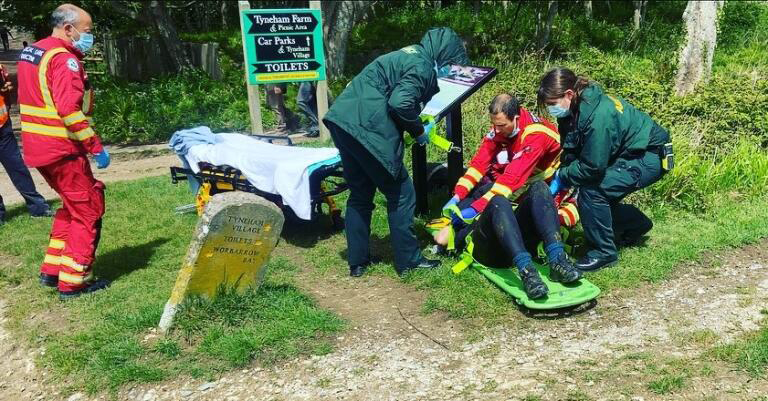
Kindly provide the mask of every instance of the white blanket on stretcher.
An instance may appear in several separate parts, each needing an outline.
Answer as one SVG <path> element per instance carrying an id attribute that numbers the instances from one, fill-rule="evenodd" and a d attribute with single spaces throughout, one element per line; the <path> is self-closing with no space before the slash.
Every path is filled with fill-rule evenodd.
<path id="1" fill-rule="evenodd" d="M 222 133 L 216 135 L 223 140 L 214 144 L 201 144 L 190 147 L 186 156 L 191 168 L 195 173 L 199 172 L 198 162 L 207 162 L 214 165 L 228 165 L 241 170 L 251 184 L 262 191 L 282 196 L 284 205 L 289 206 L 300 219 L 311 220 L 311 198 L 308 166 L 338 157 L 338 150 L 334 148 L 310 148 L 274 145 L 242 134 Z"/>

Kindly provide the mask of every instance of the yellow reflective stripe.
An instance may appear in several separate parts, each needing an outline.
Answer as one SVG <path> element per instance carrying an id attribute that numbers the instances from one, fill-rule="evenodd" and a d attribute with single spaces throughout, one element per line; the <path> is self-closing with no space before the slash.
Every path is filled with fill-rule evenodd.
<path id="1" fill-rule="evenodd" d="M 43 98 L 46 108 L 55 108 L 47 81 L 47 72 L 50 60 L 55 55 L 68 52 L 65 48 L 60 47 L 47 50 L 40 61 L 39 68 L 39 83 Z"/>
<path id="2" fill-rule="evenodd" d="M 512 190 L 508 187 L 504 185 L 499 183 L 495 183 L 491 188 L 489 192 L 507 197 L 512 193 Z"/>
<path id="3" fill-rule="evenodd" d="M 68 138 L 68 130 L 64 127 L 51 126 L 22 121 L 22 131 L 26 133 L 30 133 L 43 135 L 48 136 L 64 138 Z"/>
<path id="4" fill-rule="evenodd" d="M 476 185 L 473 183 L 469 180 L 463 177 L 458 180 L 457 185 L 465 187 L 468 190 L 470 190 Z"/>
<path id="5" fill-rule="evenodd" d="M 465 175 L 469 175 L 471 177 L 475 179 L 475 181 L 479 181 L 482 178 L 483 174 L 478 170 L 473 167 L 469 167 Z"/>
<path id="6" fill-rule="evenodd" d="M 55 108 L 43 108 L 24 104 L 20 104 L 20 113 L 26 115 L 37 117 L 55 119 L 61 118 Z"/>
<path id="7" fill-rule="evenodd" d="M 83 113 L 83 112 L 79 110 L 64 117 L 63 118 L 64 123 L 68 126 L 81 122 L 86 121 L 86 117 Z"/>
<path id="8" fill-rule="evenodd" d="M 83 112 L 86 114 L 90 114 L 91 110 L 90 108 L 91 106 L 91 99 L 93 96 L 93 91 L 94 90 L 90 89 L 84 91 L 82 106 Z"/>
<path id="9" fill-rule="evenodd" d="M 465 250 L 462 255 L 462 259 L 451 268 L 453 274 L 459 274 L 472 264 L 474 260 L 473 255 L 474 245 L 471 233 L 465 237 L 466 245 Z"/>
<path id="10" fill-rule="evenodd" d="M 74 261 L 71 257 L 65 256 L 61 256 L 60 260 L 60 264 L 67 267 L 71 268 L 78 272 L 82 272 L 86 270 L 88 266 L 82 265 Z"/>
<path id="11" fill-rule="evenodd" d="M 91 137 L 95 135 L 95 133 L 92 128 L 88 127 L 86 127 L 86 128 L 70 134 L 69 137 L 76 140 L 82 141 Z"/>
<path id="12" fill-rule="evenodd" d="M 52 239 L 54 238 L 50 239 L 48 247 L 54 249 L 63 249 L 65 246 L 65 241 L 58 239 Z"/>
<path id="13" fill-rule="evenodd" d="M 60 265 L 61 261 L 60 256 L 54 255 L 46 254 L 44 258 L 44 259 L 43 263 L 53 265 Z"/>
<path id="14" fill-rule="evenodd" d="M 523 131 L 521 137 L 521 141 L 525 139 L 529 134 L 539 133 L 543 133 L 549 136 L 559 143 L 560 143 L 560 135 L 555 131 L 551 129 L 543 124 L 539 123 L 534 123 L 528 125 Z"/>
<path id="15" fill-rule="evenodd" d="M 77 275 L 71 274 L 61 271 L 59 274 L 59 280 L 67 283 L 74 284 L 82 284 L 91 280 L 93 276 L 92 273 L 90 273 L 84 276 Z"/>

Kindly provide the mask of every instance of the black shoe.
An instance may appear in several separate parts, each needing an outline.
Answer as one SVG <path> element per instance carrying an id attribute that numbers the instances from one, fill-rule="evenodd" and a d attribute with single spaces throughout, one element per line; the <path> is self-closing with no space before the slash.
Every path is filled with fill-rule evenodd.
<path id="1" fill-rule="evenodd" d="M 353 277 L 359 277 L 363 275 L 371 265 L 371 261 L 366 263 L 358 265 L 350 266 L 350 276 Z"/>
<path id="2" fill-rule="evenodd" d="M 566 283 L 571 283 L 579 280 L 582 276 L 582 272 L 577 269 L 565 253 L 564 253 L 553 262 L 549 262 L 550 272 L 549 276 L 552 281 Z"/>
<path id="3" fill-rule="evenodd" d="M 58 285 L 58 276 L 56 275 L 48 275 L 50 274 L 41 273 L 40 276 L 40 284 L 43 286 L 56 288 Z"/>
<path id="4" fill-rule="evenodd" d="M 596 271 L 603 268 L 612 266 L 617 263 L 617 258 L 609 259 L 593 258 L 588 256 L 584 256 L 577 262 L 576 267 L 579 271 L 586 272 Z"/>
<path id="5" fill-rule="evenodd" d="M 368 262 L 358 265 L 350 266 L 350 277 L 359 277 L 363 275 L 372 264 L 376 264 L 381 262 L 381 258 L 374 256 L 370 257 Z"/>
<path id="6" fill-rule="evenodd" d="M 31 214 L 31 217 L 36 218 L 41 218 L 50 217 L 54 216 L 54 212 L 50 209 L 46 209 L 44 212 L 35 214 Z"/>
<path id="7" fill-rule="evenodd" d="M 535 267 L 529 265 L 528 267 L 519 272 L 526 293 L 530 299 L 536 299 L 541 298 L 547 295 L 548 289 L 541 279 L 538 272 Z"/>
<path id="8" fill-rule="evenodd" d="M 59 291 L 59 295 L 61 300 L 67 300 L 79 297 L 79 296 L 101 290 L 108 288 L 111 283 L 109 281 L 102 279 L 98 279 L 86 287 L 79 290 L 73 291 Z"/>
<path id="9" fill-rule="evenodd" d="M 417 269 L 434 269 L 440 266 L 441 264 L 440 260 L 435 260 L 424 258 L 423 257 L 419 263 L 411 267 L 400 270 L 395 270 L 400 277 L 411 271 Z"/>

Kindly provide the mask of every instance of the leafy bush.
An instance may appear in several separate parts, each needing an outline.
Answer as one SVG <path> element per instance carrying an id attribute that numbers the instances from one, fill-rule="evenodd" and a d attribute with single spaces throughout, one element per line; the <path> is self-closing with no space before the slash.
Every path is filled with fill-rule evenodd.
<path id="1" fill-rule="evenodd" d="M 202 71 L 188 70 L 176 75 L 153 79 L 147 83 L 133 83 L 110 77 L 100 79 L 95 85 L 97 89 L 94 120 L 97 132 L 107 143 L 154 143 L 166 141 L 175 130 L 206 124 L 215 131 L 246 131 L 251 127 L 243 72 L 225 57 L 222 57 L 223 80 L 214 80 Z M 262 105 L 262 117 L 266 126 L 274 123 L 274 116 Z"/>

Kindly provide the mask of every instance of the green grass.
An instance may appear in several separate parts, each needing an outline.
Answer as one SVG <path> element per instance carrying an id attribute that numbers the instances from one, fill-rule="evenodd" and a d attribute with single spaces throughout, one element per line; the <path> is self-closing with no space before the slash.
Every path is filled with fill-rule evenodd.
<path id="1" fill-rule="evenodd" d="M 685 387 L 685 377 L 680 375 L 667 374 L 660 377 L 660 378 L 649 383 L 648 388 L 655 393 L 662 395 L 670 394 Z"/>
<path id="2" fill-rule="evenodd" d="M 758 332 L 747 335 L 740 340 L 732 344 L 717 347 L 710 352 L 710 355 L 718 359 L 733 363 L 741 369 L 756 377 L 765 378 L 768 367 L 768 326 L 764 326 Z"/>
<path id="3" fill-rule="evenodd" d="M 194 299 L 184 304 L 177 316 L 175 327 L 167 337 L 158 336 L 154 331 L 175 280 L 194 228 L 196 215 L 173 215 L 173 208 L 192 199 L 185 186 L 172 186 L 164 176 L 109 185 L 107 192 L 107 211 L 101 243 L 94 268 L 98 276 L 114 280 L 112 287 L 106 291 L 64 303 L 59 301 L 55 292 L 40 288 L 35 279 L 47 242 L 50 219 L 30 219 L 18 208 L 11 210 L 9 222 L 0 229 L 4 240 L 0 248 L 0 254 L 11 257 L 0 269 L 0 285 L 7 294 L 10 328 L 34 347 L 45 346 L 47 351 L 39 360 L 73 389 L 85 389 L 90 392 L 117 388 L 124 383 L 155 381 L 182 375 L 209 377 L 218 372 L 255 361 L 268 364 L 300 354 L 323 354 L 332 350 L 328 335 L 343 328 L 343 322 L 331 313 L 321 310 L 291 283 L 295 266 L 287 260 L 275 257 L 270 263 L 266 282 L 260 289 L 242 294 L 226 293 L 212 302 Z"/>

